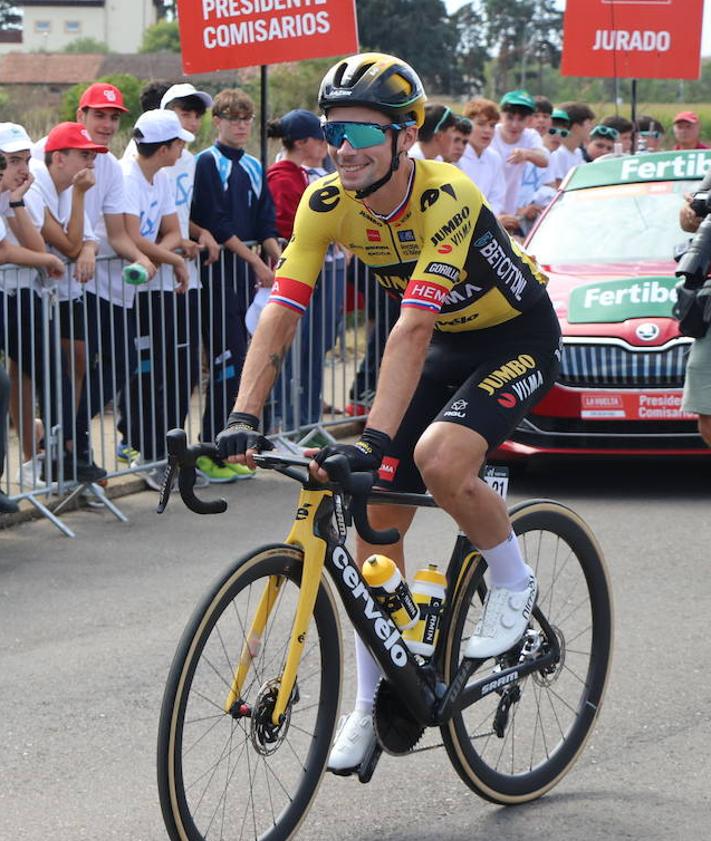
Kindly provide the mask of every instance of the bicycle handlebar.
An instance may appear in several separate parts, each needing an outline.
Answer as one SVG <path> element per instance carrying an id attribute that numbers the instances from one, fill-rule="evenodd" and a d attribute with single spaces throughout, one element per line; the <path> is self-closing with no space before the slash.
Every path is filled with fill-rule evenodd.
<path id="1" fill-rule="evenodd" d="M 214 459 L 218 457 L 217 446 L 212 443 L 188 445 L 185 430 L 173 429 L 166 434 L 168 461 L 156 511 L 161 514 L 167 506 L 176 472 L 178 473 L 178 486 L 183 503 L 192 511 L 199 514 L 219 514 L 227 510 L 226 499 L 208 501 L 199 499 L 194 492 L 197 457 L 206 456 Z M 371 528 L 367 515 L 367 500 L 374 482 L 374 476 L 370 473 L 351 473 L 346 456 L 335 454 L 326 459 L 322 465 L 336 489 L 345 491 L 351 498 L 349 508 L 356 530 L 363 540 L 372 544 L 390 544 L 399 540 L 399 532 L 394 527 L 380 531 Z M 309 482 L 308 459 L 283 453 L 264 452 L 255 455 L 255 462 L 263 468 L 272 469 L 304 483 Z"/>

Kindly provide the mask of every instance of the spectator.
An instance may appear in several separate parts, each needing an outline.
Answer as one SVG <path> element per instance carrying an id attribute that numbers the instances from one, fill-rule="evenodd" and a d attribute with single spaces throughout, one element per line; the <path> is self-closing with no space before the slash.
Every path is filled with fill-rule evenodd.
<path id="1" fill-rule="evenodd" d="M 682 403 L 683 411 L 697 414 L 699 432 L 707 445 L 711 448 L 711 327 L 704 337 L 695 339 L 689 353 L 686 370 Z M 685 195 L 685 202 L 682 206 L 679 220 L 681 229 L 694 234 L 698 229 L 703 217 L 698 217 L 691 206 L 692 195 Z M 705 175 L 695 192 L 708 192 L 711 188 L 711 170 Z"/>
<path id="2" fill-rule="evenodd" d="M 661 150 L 664 138 L 664 128 L 660 122 L 651 116 L 643 115 L 637 119 L 637 135 L 639 139 L 638 147 L 640 150 L 644 147 L 648 152 L 655 152 Z"/>
<path id="3" fill-rule="evenodd" d="M 160 273 L 148 285 L 140 287 L 137 300 L 139 365 L 130 382 L 131 404 L 141 410 L 134 410 L 129 417 L 130 443 L 139 442 L 140 455 L 131 463 L 150 463 L 164 458 L 165 437 L 167 420 L 165 368 L 173 363 L 161 357 L 161 332 L 159 328 L 167 319 L 172 322 L 173 290 L 186 293 L 189 283 L 189 274 L 183 258 L 176 249 L 196 252 L 196 246 L 183 240 L 175 207 L 174 186 L 165 169 L 176 165 L 186 143 L 194 140 L 194 135 L 183 129 L 176 114 L 171 111 L 154 110 L 143 113 L 136 122 L 134 132 L 137 153 L 135 159 L 123 159 L 122 166 L 125 177 L 126 205 L 126 228 L 137 246 L 155 265 L 171 265 L 173 278 Z M 143 475 L 148 487 L 160 490 L 163 470 L 155 467 Z"/>
<path id="4" fill-rule="evenodd" d="M 94 142 L 82 124 L 75 122 L 65 122 L 53 127 L 44 142 L 44 162 L 33 158 L 29 167 L 35 179 L 24 197 L 29 213 L 45 241 L 55 253 L 75 262 L 74 276 L 59 284 L 57 290 L 59 331 L 62 349 L 63 371 L 54 371 L 50 366 L 49 377 L 61 379 L 63 450 L 53 462 L 52 475 L 71 477 L 83 482 L 94 482 L 103 478 L 107 472 L 94 463 L 90 453 L 83 448 L 84 440 L 75 447 L 76 417 L 83 388 L 86 363 L 86 347 L 84 333 L 84 314 L 81 302 L 82 286 L 94 275 L 97 240 L 85 211 L 85 195 L 95 185 L 94 162 L 97 154 L 107 154 L 108 148 Z M 45 429 L 51 429 L 59 420 L 56 405 L 52 404 L 45 409 Z"/>
<path id="5" fill-rule="evenodd" d="M 631 152 L 632 138 L 634 127 L 633 123 L 629 120 L 619 115 L 611 115 L 602 119 L 601 124 L 616 129 L 619 136 L 617 143 L 621 143 L 621 153 L 628 154 Z"/>
<path id="6" fill-rule="evenodd" d="M 467 148 L 468 143 L 468 139 L 472 131 L 472 123 L 468 118 L 460 115 L 455 115 L 456 121 L 452 135 L 452 140 L 448 156 L 445 156 L 445 161 L 456 165 L 459 161 Z"/>
<path id="7" fill-rule="evenodd" d="M 345 274 L 344 252 L 331 246 L 326 255 L 323 270 L 317 281 L 310 305 L 299 326 L 301 352 L 299 385 L 301 389 L 298 416 L 294 415 L 290 384 L 294 377 L 292 358 L 294 351 L 286 358 L 282 378 L 276 384 L 277 404 L 274 414 L 280 418 L 282 427 L 291 430 L 320 422 L 322 413 L 322 386 L 325 355 L 335 344 L 340 316 L 343 309 Z M 289 112 L 279 119 L 270 122 L 267 131 L 269 136 L 281 138 L 284 151 L 282 158 L 267 169 L 267 180 L 274 200 L 279 237 L 287 241 L 292 235 L 294 217 L 300 199 L 308 183 L 327 174 L 320 164 L 328 150 L 319 118 L 309 111 L 298 109 Z"/>
<path id="8" fill-rule="evenodd" d="M 10 381 L 3 365 L 0 363 L 0 479 L 4 470 L 5 456 L 6 452 L 7 422 L 8 405 L 10 393 Z M 1 488 L 0 490 L 0 515 L 15 513 L 19 512 L 19 507 L 17 503 L 9 498 Z"/>
<path id="9" fill-rule="evenodd" d="M 413 158 L 443 161 L 449 155 L 453 134 L 456 124 L 456 116 L 449 107 L 436 103 L 428 103 L 425 107 L 425 117 L 424 122 L 418 133 L 418 140 L 407 153 Z"/>
<path id="10" fill-rule="evenodd" d="M 577 102 L 569 102 L 560 106 L 561 111 L 568 115 L 569 123 L 567 134 L 561 134 L 561 145 L 551 156 L 550 177 L 556 189 L 572 168 L 585 162 L 582 151 L 582 146 L 588 143 L 590 136 L 590 131 L 594 117 L 594 113 L 586 104 Z"/>
<path id="11" fill-rule="evenodd" d="M 684 111 L 679 113 L 674 117 L 673 126 L 673 132 L 676 143 L 673 148 L 676 150 L 707 149 L 708 145 L 700 141 L 700 123 L 697 113 L 690 111 Z"/>
<path id="12" fill-rule="evenodd" d="M 156 272 L 155 266 L 138 248 L 126 230 L 124 213 L 126 209 L 123 171 L 117 159 L 110 151 L 94 160 L 95 186 L 86 194 L 85 209 L 88 220 L 98 238 L 98 257 L 95 276 L 87 282 L 85 294 L 86 307 L 88 371 L 77 416 L 77 438 L 79 449 L 86 454 L 91 453 L 90 420 L 110 401 L 122 409 L 116 426 L 125 434 L 127 426 L 127 410 L 124 402 L 129 374 L 136 366 L 134 297 L 135 287 L 124 284 L 117 257 L 143 266 L 151 278 Z M 121 117 L 127 112 L 121 91 L 115 86 L 104 83 L 93 83 L 82 93 L 76 115 L 77 122 L 82 124 L 93 142 L 108 147 L 119 127 Z M 44 147 L 41 140 L 37 148 Z"/>
<path id="13" fill-rule="evenodd" d="M 223 247 L 222 261 L 202 269 L 201 309 L 203 342 L 207 352 L 209 373 L 202 427 L 202 441 L 212 441 L 225 424 L 239 385 L 248 339 L 244 318 L 252 298 L 255 282 L 264 287 L 272 286 L 274 276 L 273 269 L 247 243 L 260 242 L 267 261 L 276 262 L 280 257 L 273 201 L 259 161 L 243 150 L 251 132 L 254 116 L 254 105 L 250 97 L 239 89 L 222 90 L 214 100 L 212 111 L 217 137 L 215 144 L 197 155 L 191 218 L 197 225 L 208 230 Z M 212 482 L 234 481 L 234 466 L 205 459 L 200 468 Z"/>
<path id="14" fill-rule="evenodd" d="M 521 234 L 525 236 L 548 202 L 540 203 L 541 196 L 548 195 L 540 189 L 552 180 L 550 163 L 544 170 L 532 163 L 526 163 L 519 191 L 517 215 Z M 532 118 L 532 126 L 541 136 L 544 145 L 551 155 L 560 145 L 563 132 L 568 133 L 569 121 L 567 114 L 559 109 L 554 110 L 551 102 L 543 96 L 534 97 L 536 110 Z M 554 128 L 554 114 L 556 124 Z"/>
<path id="15" fill-rule="evenodd" d="M 491 148 L 496 126 L 500 118 L 500 112 L 495 102 L 484 98 L 476 98 L 465 105 L 464 114 L 472 122 L 472 129 L 469 136 L 468 145 L 457 165 L 464 172 L 472 179 L 481 191 L 495 215 L 501 214 L 504 198 L 503 163 L 500 156 Z"/>
<path id="16" fill-rule="evenodd" d="M 171 84 L 165 81 L 154 80 L 143 87 L 139 99 L 142 112 L 159 109 L 164 96 L 171 86 Z"/>
<path id="17" fill-rule="evenodd" d="M 615 128 L 601 124 L 597 124 L 590 132 L 590 140 L 583 149 L 583 157 L 587 162 L 591 162 L 605 155 L 613 153 L 614 149 L 615 143 L 619 142 L 619 134 Z"/>
<path id="18" fill-rule="evenodd" d="M 20 440 L 22 462 L 18 476 L 22 489 L 35 487 L 40 475 L 40 455 L 37 451 L 34 428 L 35 385 L 41 381 L 42 363 L 40 356 L 40 300 L 36 292 L 36 268 L 45 268 L 55 279 L 64 278 L 64 264 L 56 256 L 47 254 L 44 241 L 26 208 L 24 198 L 34 180 L 29 170 L 31 139 L 23 127 L 12 123 L 2 123 L 0 127 L 0 215 L 7 225 L 2 224 L 2 261 L 35 268 L 21 268 L 3 276 L 5 286 L 7 311 L 0 304 L 0 338 L 5 324 L 7 328 L 7 344 L 4 349 L 9 359 L 11 382 L 10 412 Z"/>
<path id="19" fill-rule="evenodd" d="M 543 138 L 545 135 L 552 124 L 553 105 L 549 99 L 541 95 L 534 96 L 534 111 L 531 123 L 531 128 L 535 129 Z"/>
<path id="20" fill-rule="evenodd" d="M 539 133 L 529 126 L 535 107 L 535 102 L 528 92 L 523 90 L 514 90 L 507 93 L 501 98 L 501 122 L 497 125 L 492 142 L 492 149 L 499 154 L 503 162 L 503 170 L 505 189 L 502 212 L 499 216 L 500 223 L 510 232 L 520 232 L 519 223 L 515 214 L 518 208 L 518 196 L 525 164 L 529 162 L 543 169 L 548 166 L 549 156 Z"/>

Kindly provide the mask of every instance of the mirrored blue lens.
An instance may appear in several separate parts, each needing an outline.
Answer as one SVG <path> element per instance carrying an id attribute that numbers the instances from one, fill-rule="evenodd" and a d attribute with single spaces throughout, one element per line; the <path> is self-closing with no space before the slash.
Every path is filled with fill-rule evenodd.
<path id="1" fill-rule="evenodd" d="M 390 126 L 381 126 L 375 123 L 343 122 L 327 122 L 323 125 L 324 135 L 329 145 L 339 148 L 346 139 L 354 149 L 362 149 L 382 144 L 386 136 L 386 132 Z"/>

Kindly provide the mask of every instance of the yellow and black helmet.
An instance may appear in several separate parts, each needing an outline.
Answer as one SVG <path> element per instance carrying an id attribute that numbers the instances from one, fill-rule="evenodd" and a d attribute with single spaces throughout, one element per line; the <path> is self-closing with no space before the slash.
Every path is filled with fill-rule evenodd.
<path id="1" fill-rule="evenodd" d="M 326 114 L 330 108 L 340 106 L 365 106 L 382 112 L 390 116 L 394 122 L 414 121 L 419 128 L 424 120 L 424 108 L 426 96 L 421 80 L 409 64 L 396 57 L 380 53 L 363 53 L 341 60 L 327 72 L 321 84 L 318 98 L 319 106 Z"/>

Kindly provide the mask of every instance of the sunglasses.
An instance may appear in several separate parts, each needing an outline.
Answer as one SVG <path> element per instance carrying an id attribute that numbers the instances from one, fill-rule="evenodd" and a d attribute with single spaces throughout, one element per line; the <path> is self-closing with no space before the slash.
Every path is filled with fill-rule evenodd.
<path id="1" fill-rule="evenodd" d="M 385 141 L 387 130 L 398 131 L 409 126 L 415 125 L 415 121 L 409 121 L 399 124 L 382 124 L 366 122 L 355 122 L 333 121 L 323 123 L 322 127 L 325 138 L 329 145 L 339 148 L 346 139 L 354 149 L 363 149 L 380 145 Z"/>
<path id="2" fill-rule="evenodd" d="M 659 139 L 661 135 L 661 131 L 639 131 L 638 134 L 643 137 L 649 137 L 655 139 Z"/>
<path id="3" fill-rule="evenodd" d="M 559 135 L 563 138 L 567 137 L 570 132 L 568 128 L 553 127 L 549 127 L 548 133 L 552 135 Z"/>
<path id="4" fill-rule="evenodd" d="M 590 137 L 600 136 L 615 141 L 619 140 L 619 131 L 610 126 L 598 125 L 590 133 Z"/>

